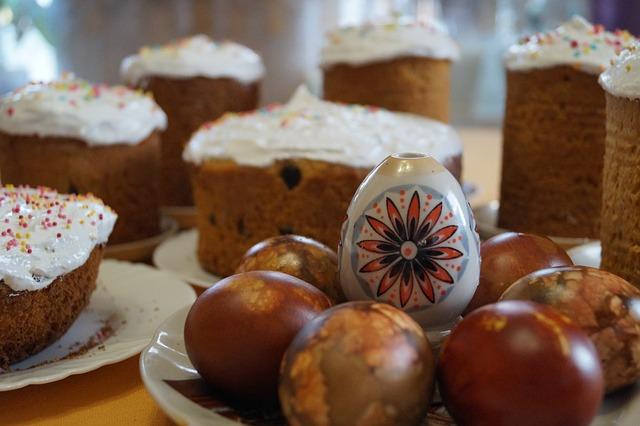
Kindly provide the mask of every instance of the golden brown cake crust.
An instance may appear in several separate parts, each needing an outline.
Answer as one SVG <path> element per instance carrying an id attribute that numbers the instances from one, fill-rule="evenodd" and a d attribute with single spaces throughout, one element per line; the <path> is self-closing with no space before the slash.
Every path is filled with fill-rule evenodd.
<path id="1" fill-rule="evenodd" d="M 604 172 L 601 238 L 602 246 L 602 268 L 623 278 L 640 288 L 640 120 L 640 101 L 620 98 L 607 94 L 607 130 Z"/>
<path id="2" fill-rule="evenodd" d="M 259 96 L 259 83 L 246 84 L 233 79 L 197 77 L 187 78 L 173 78 L 158 76 L 149 76 L 139 82 L 139 87 L 153 93 L 155 100 L 168 117 L 168 126 L 162 137 L 161 162 L 161 205 L 176 206 L 188 206 L 193 204 L 190 180 L 187 167 L 182 158 L 183 149 L 193 133 L 204 123 L 218 118 L 226 112 L 237 112 L 253 110 L 257 107 Z"/>
<path id="3" fill-rule="evenodd" d="M 447 60 L 418 57 L 403 57 L 401 58 L 355 66 L 344 64 L 338 64 L 324 70 L 324 98 L 330 101 L 378 106 L 395 111 L 413 113 L 444 122 L 449 122 L 450 72 L 451 63 Z"/>
<path id="4" fill-rule="evenodd" d="M 103 250 L 102 246 L 97 246 L 83 265 L 67 274 L 60 276 L 48 286 L 38 291 L 25 291 L 15 292 L 0 280 L 0 370 L 37 353 L 55 341 L 65 333 L 88 303 L 91 295 L 96 286 L 96 280 Z"/>
<path id="5" fill-rule="evenodd" d="M 109 242 L 114 244 L 142 239 L 156 235 L 159 231 L 158 185 L 157 181 L 159 157 L 159 134 L 155 132 L 138 144 L 132 145 L 122 144 L 103 146 L 89 146 L 82 141 L 73 138 L 12 135 L 0 131 L 0 167 L 2 182 L 6 184 L 27 185 L 31 186 L 44 185 L 57 190 L 62 193 L 92 193 L 101 199 L 114 210 L 119 216 Z"/>
<path id="6" fill-rule="evenodd" d="M 335 250 L 338 245 L 341 226 L 353 194 L 370 169 L 305 159 L 280 160 L 269 167 L 255 167 L 239 165 L 231 160 L 210 160 L 200 166 L 192 166 L 194 192 L 197 214 L 196 220 L 199 236 L 197 252 L 199 260 L 204 269 L 220 276 L 232 274 L 247 250 L 255 244 L 269 237 L 288 234 L 297 234 L 315 239 Z M 444 163 L 459 180 L 460 155 Z"/>
<path id="7" fill-rule="evenodd" d="M 601 207 L 605 126 L 604 93 L 597 82 L 597 76 L 584 73 L 567 66 L 527 71 L 508 71 L 506 108 L 503 129 L 503 158 L 499 226 L 510 230 L 555 236 L 597 238 L 599 234 L 599 214 Z"/>

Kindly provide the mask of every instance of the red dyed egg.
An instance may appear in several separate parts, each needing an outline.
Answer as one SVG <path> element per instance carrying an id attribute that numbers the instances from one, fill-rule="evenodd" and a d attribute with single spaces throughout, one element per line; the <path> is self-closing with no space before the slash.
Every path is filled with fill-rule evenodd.
<path id="1" fill-rule="evenodd" d="M 187 317 L 184 330 L 185 346 L 190 360 L 202 377 L 225 396 L 238 399 L 269 403 L 277 401 L 277 390 L 279 366 L 283 355 L 292 340 L 301 328 L 319 314 L 331 306 L 329 299 L 316 288 L 294 277 L 278 272 L 254 271 L 231 276 L 221 281 L 201 294 L 192 307 Z"/>
<path id="2" fill-rule="evenodd" d="M 448 410 L 459 425 L 577 426 L 588 425 L 597 413 L 604 391 L 603 374 L 595 347 L 587 335 L 566 317 L 551 307 L 524 301 L 506 301 L 482 307 L 469 315 L 455 328 L 443 346 L 438 367 L 438 380 L 442 397 Z"/>
<path id="3" fill-rule="evenodd" d="M 320 315 L 300 332 L 287 351 L 282 364 L 279 392 L 282 409 L 290 425 L 416 425 L 424 423 L 433 385 L 435 365 L 431 348 L 421 327 L 405 313 L 389 305 L 371 302 L 353 302 L 340 305 Z"/>
<path id="4" fill-rule="evenodd" d="M 635 317 L 632 303 L 640 303 L 640 290 L 618 276 L 597 269 L 581 266 L 574 266 L 537 271 L 524 277 L 509 287 L 502 296 L 502 300 L 528 300 L 551 306 L 567 316 L 590 336 L 598 351 L 604 371 L 607 392 L 635 383 L 640 377 L 640 318 Z"/>
<path id="5" fill-rule="evenodd" d="M 481 244 L 481 263 L 480 280 L 474 296 L 465 311 L 465 315 L 481 306 L 496 302 L 507 288 L 517 280 L 532 272 L 546 268 L 574 265 L 571 259 L 563 249 L 548 238 L 530 234 L 507 232 L 491 238 Z"/>

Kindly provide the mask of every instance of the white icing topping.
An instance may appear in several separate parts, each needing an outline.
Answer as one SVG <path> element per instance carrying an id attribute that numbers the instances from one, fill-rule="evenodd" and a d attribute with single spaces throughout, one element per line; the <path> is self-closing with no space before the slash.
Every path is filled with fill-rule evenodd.
<path id="1" fill-rule="evenodd" d="M 367 24 L 355 27 L 345 27 L 337 29 L 328 33 L 321 54 L 321 64 L 325 68 L 335 64 L 344 63 L 352 65 L 358 65 L 408 56 L 413 56 L 452 60 L 458 60 L 460 53 L 459 47 L 448 34 L 443 25 L 412 21 L 410 22 L 394 21 L 389 23 Z"/>
<path id="2" fill-rule="evenodd" d="M 138 54 L 130 56 L 124 59 L 121 66 L 121 74 L 128 83 L 135 84 L 142 78 L 149 75 L 157 75 L 183 78 L 199 76 L 218 78 L 223 77 L 232 78 L 245 83 L 250 83 L 261 79 L 264 74 L 264 67 L 260 56 L 246 46 L 227 41 L 215 42 L 205 35 L 197 35 L 192 37 L 181 39 L 163 46 L 155 47 L 143 47 Z"/>
<path id="3" fill-rule="evenodd" d="M 610 67 L 600 75 L 599 82 L 604 89 L 611 94 L 618 97 L 624 97 L 632 99 L 640 99 L 640 42 L 623 51 Z"/>
<path id="4" fill-rule="evenodd" d="M 373 167 L 393 152 L 422 152 L 430 155 L 441 162 L 462 152 L 461 143 L 455 131 L 448 125 L 432 120 L 408 114 L 396 113 L 377 108 L 333 103 L 321 100 L 310 94 L 304 87 L 300 87 L 286 105 L 267 108 L 246 114 L 227 114 L 218 121 L 206 124 L 194 134 L 184 152 L 184 159 L 197 165 L 210 158 L 229 158 L 240 164 L 255 166 L 267 166 L 277 160 L 289 158 L 306 158 L 361 167 Z"/>
<path id="5" fill-rule="evenodd" d="M 99 199 L 92 196 L 63 195 L 47 188 L 8 187 L 0 187 L 0 280 L 14 291 L 35 291 L 46 287 L 58 277 L 83 265 L 96 245 L 106 243 L 115 223 L 117 215 Z"/>
<path id="6" fill-rule="evenodd" d="M 69 75 L 57 81 L 46 83 L 32 83 L 0 98 L 0 130 L 10 134 L 70 137 L 85 141 L 88 145 L 136 144 L 144 140 L 156 129 L 165 129 L 167 120 L 166 116 L 151 97 L 123 86 L 109 86 L 102 84 L 92 84 Z"/>
<path id="7" fill-rule="evenodd" d="M 523 70 L 568 65 L 591 74 L 600 74 L 623 48 L 633 42 L 634 37 L 626 31 L 618 31 L 614 33 L 605 31 L 601 25 L 593 25 L 580 16 L 575 16 L 554 30 L 544 33 L 535 34 L 522 40 L 519 44 L 511 46 L 505 56 L 505 66 L 511 70 Z"/>

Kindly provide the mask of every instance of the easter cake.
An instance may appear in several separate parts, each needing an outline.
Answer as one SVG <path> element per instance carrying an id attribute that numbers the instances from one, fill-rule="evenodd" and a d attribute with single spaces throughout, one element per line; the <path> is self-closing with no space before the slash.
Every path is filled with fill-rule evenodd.
<path id="1" fill-rule="evenodd" d="M 106 201 L 121 217 L 114 230 L 110 243 L 120 243 L 151 237 L 159 232 L 158 190 L 156 181 L 159 151 L 159 131 L 166 126 L 166 117 L 151 97 L 124 87 L 93 84 L 66 74 L 62 79 L 48 83 L 32 83 L 0 98 L 0 169 L 3 183 L 37 186 L 45 185 L 64 193 L 92 193 Z"/>
<path id="2" fill-rule="evenodd" d="M 451 63 L 459 58 L 459 47 L 450 37 L 442 26 L 435 23 L 396 20 L 384 23 L 368 23 L 361 26 L 342 27 L 328 33 L 321 56 L 321 64 L 324 74 L 324 97 L 328 100 L 347 103 L 374 105 L 392 110 L 417 114 L 448 123 L 451 70 Z"/>
<path id="3" fill-rule="evenodd" d="M 202 34 L 172 42 L 162 46 L 141 48 L 138 54 L 125 58 L 122 64 L 121 73 L 128 84 L 152 92 L 156 100 L 168 116 L 168 126 L 162 137 L 161 164 L 161 199 L 164 206 L 187 206 L 193 204 L 188 172 L 181 156 L 185 145 L 194 131 L 207 121 L 217 118 L 228 111 L 235 112 L 256 109 L 258 102 L 260 81 L 265 70 L 260 57 L 247 47 L 231 42 L 215 42 Z"/>
<path id="4" fill-rule="evenodd" d="M 597 238 L 599 234 L 605 133 L 605 99 L 603 91 L 598 84 L 598 76 L 633 37 L 626 31 L 607 32 L 599 25 L 593 25 L 580 17 L 575 17 L 549 32 L 537 34 L 523 40 L 509 49 L 505 58 L 507 73 L 507 89 L 506 108 L 503 129 L 503 158 L 499 226 L 506 229 L 565 237 L 582 237 Z"/>
<path id="5" fill-rule="evenodd" d="M 33 188 L 7 186 L 0 188 L 0 248 L 3 253 L 0 259 L 0 370 L 38 352 L 64 334 L 87 304 L 96 284 L 96 279 L 104 245 L 109 237 L 117 217 L 115 213 L 100 200 L 90 195 L 63 195 L 45 187 Z"/>
<path id="6" fill-rule="evenodd" d="M 362 180 L 372 168 L 391 152 L 426 152 L 446 166 L 456 178 L 460 179 L 462 147 L 456 132 L 447 125 L 414 115 L 394 113 L 371 107 L 341 105 L 317 99 L 301 87 L 286 105 L 266 108 L 250 114 L 226 116 L 216 122 L 207 124 L 196 132 L 185 149 L 184 158 L 192 167 L 199 236 L 198 257 L 202 267 L 215 274 L 227 275 L 233 272 L 242 256 L 252 245 L 266 238 L 283 234 L 297 234 L 315 239 L 332 248 L 337 248 L 341 225 L 351 197 Z"/>
<path id="7" fill-rule="evenodd" d="M 606 93 L 607 118 L 604 169 L 602 224 L 600 237 L 602 242 L 602 268 L 625 278 L 640 289 L 640 215 L 640 144 L 640 44 L 636 44 L 621 54 L 617 60 L 600 78 L 600 82 Z"/>

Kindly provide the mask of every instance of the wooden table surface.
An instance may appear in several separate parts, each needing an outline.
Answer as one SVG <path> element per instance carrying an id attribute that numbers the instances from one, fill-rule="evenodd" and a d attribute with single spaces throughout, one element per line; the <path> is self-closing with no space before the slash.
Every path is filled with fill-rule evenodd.
<path id="1" fill-rule="evenodd" d="M 50 425 L 168 425 L 172 423 L 163 413 L 146 391 L 139 376 L 138 363 L 139 357 L 135 356 L 127 360 L 84 374 L 70 377 L 58 382 L 42 385 L 34 385 L 13 391 L 0 393 L 0 425 L 27 424 Z M 501 148 L 499 131 L 495 129 L 461 129 L 460 133 L 464 143 L 463 172 L 465 181 L 473 183 L 478 189 L 472 200 L 472 205 L 476 206 L 497 198 L 500 170 Z"/>

